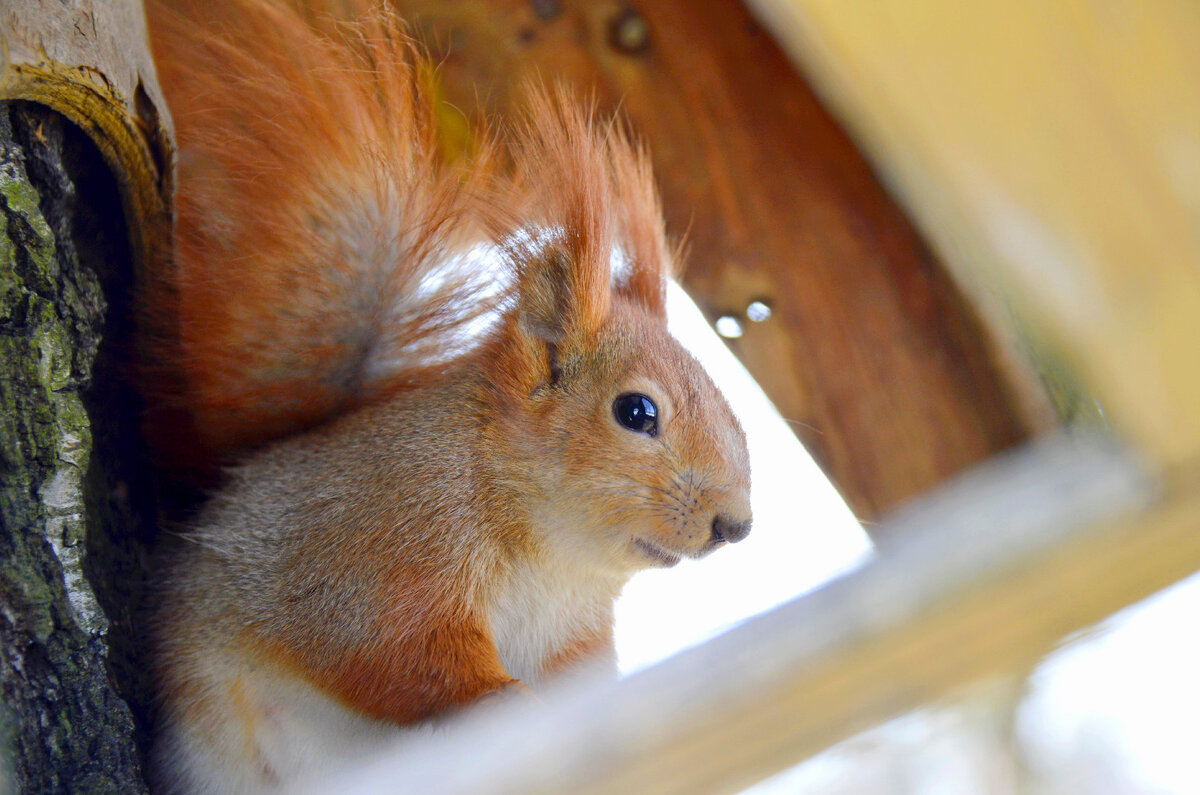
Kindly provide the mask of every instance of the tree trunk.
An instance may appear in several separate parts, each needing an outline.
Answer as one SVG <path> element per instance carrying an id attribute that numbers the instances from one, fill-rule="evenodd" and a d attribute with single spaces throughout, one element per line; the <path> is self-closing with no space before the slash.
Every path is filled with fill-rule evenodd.
<path id="1" fill-rule="evenodd" d="M 120 194 L 102 156 L 87 136 L 56 113 L 30 103 L 0 103 L 0 465 L 0 682 L 4 700 L 0 712 L 0 789 L 11 792 L 136 793 L 147 791 L 140 770 L 145 721 L 129 709 L 123 696 L 143 704 L 131 605 L 139 602 L 144 584 L 141 549 L 154 515 L 137 430 L 138 402 L 122 377 L 130 346 L 132 316 L 128 299 L 133 271 Z"/>

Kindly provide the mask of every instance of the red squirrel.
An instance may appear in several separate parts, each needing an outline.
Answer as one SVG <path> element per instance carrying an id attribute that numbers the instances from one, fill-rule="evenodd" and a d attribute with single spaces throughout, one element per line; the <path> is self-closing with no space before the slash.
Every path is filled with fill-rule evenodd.
<path id="1" fill-rule="evenodd" d="M 613 601 L 633 572 L 706 554 L 750 532 L 749 463 L 742 427 L 703 369 L 666 330 L 665 282 L 673 260 L 646 154 L 614 123 L 600 124 L 564 91 L 534 90 L 506 149 L 481 143 L 469 157 L 447 154 L 429 64 L 382 6 L 366 8 L 355 23 L 337 22 L 275 0 L 161 1 L 149 7 L 153 50 L 179 139 L 174 269 L 147 298 L 149 377 L 177 425 L 150 422 L 150 442 L 174 468 L 226 466 L 211 496 L 164 555 L 155 625 L 155 672 L 161 716 L 153 751 L 154 776 L 163 792 L 273 792 L 397 733 L 492 695 L 533 689 L 575 666 L 598 663 L 614 672 Z"/>

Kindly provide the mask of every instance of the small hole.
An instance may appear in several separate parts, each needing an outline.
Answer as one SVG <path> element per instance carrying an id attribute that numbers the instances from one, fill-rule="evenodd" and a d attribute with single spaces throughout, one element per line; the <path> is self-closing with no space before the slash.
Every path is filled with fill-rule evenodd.
<path id="1" fill-rule="evenodd" d="M 758 323 L 766 321 L 771 317 L 772 311 L 770 306 L 767 302 L 760 300 L 754 300 L 746 307 L 746 316 L 750 321 Z"/>
<path id="2" fill-rule="evenodd" d="M 562 5 L 560 0 L 532 0 L 531 4 L 536 15 L 541 21 L 549 21 L 558 17 L 562 12 Z"/>
<path id="3" fill-rule="evenodd" d="M 609 31 L 609 43 L 618 50 L 629 54 L 641 52 L 649 46 L 650 30 L 647 20 L 632 8 L 627 8 L 621 12 L 610 22 Z"/>
<path id="4" fill-rule="evenodd" d="M 716 320 L 715 327 L 718 334 L 723 337 L 731 339 L 740 338 L 743 334 L 743 327 L 741 322 L 735 317 L 731 315 L 723 315 Z"/>

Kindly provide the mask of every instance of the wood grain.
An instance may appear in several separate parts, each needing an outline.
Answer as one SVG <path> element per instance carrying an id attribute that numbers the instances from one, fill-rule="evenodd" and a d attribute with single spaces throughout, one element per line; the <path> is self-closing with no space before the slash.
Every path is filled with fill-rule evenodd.
<path id="1" fill-rule="evenodd" d="M 971 311 L 862 159 L 773 42 L 737 2 L 669 0 L 628 4 L 600 0 L 566 2 L 399 0 L 395 3 L 436 52 L 449 99 L 464 110 L 482 104 L 490 116 L 511 117 L 522 79 L 564 80 L 596 98 L 604 114 L 619 109 L 648 141 L 665 197 L 669 229 L 692 242 L 685 284 L 711 319 L 725 312 L 741 313 L 751 300 L 767 299 L 775 310 L 769 322 L 747 325 L 746 335 L 731 345 L 861 518 L 870 519 L 969 465 L 1026 438 L 1032 429 L 1050 424 L 1041 397 L 1002 366 Z M 646 40 L 631 48 L 616 43 L 629 19 L 645 23 Z"/>

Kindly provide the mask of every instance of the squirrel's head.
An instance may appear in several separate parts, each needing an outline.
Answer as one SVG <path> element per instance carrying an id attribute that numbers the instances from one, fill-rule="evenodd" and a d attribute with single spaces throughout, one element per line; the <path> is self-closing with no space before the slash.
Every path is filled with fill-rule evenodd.
<path id="1" fill-rule="evenodd" d="M 507 246 L 518 292 L 501 330 L 500 354 L 492 364 L 494 387 L 502 402 L 496 429 L 513 455 L 513 477 L 530 490 L 528 512 L 542 543 L 582 563 L 622 574 L 653 566 L 671 566 L 683 557 L 698 557 L 746 536 L 751 526 L 749 462 L 744 432 L 726 401 L 703 368 L 667 331 L 665 298 L 669 253 L 660 209 L 646 157 L 612 126 L 600 132 L 563 97 L 541 97 L 523 156 L 539 163 L 537 231 L 510 237 Z"/>

